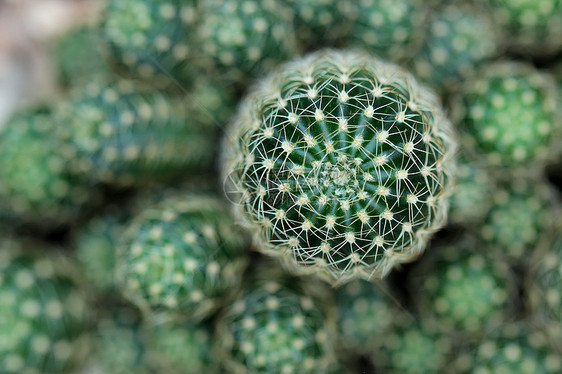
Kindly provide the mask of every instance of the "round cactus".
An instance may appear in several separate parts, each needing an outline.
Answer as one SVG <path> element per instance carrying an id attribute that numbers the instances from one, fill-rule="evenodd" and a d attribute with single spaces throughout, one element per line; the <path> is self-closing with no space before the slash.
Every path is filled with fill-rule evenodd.
<path id="1" fill-rule="evenodd" d="M 70 270 L 70 264 L 55 253 L 51 253 L 47 256 L 35 252 L 35 244 L 17 242 L 4 237 L 0 245 L 0 372 L 4 374 L 40 373 L 58 374 L 76 368 L 84 357 L 87 346 L 85 330 L 87 326 L 87 310 L 85 297 L 78 287 Z"/>
<path id="2" fill-rule="evenodd" d="M 487 257 L 481 243 L 471 237 L 463 237 L 441 247 L 432 248 L 428 258 L 424 258 L 417 271 L 417 276 L 413 278 L 412 289 L 422 314 L 433 314 L 439 322 L 442 327 L 464 339 L 482 336 L 489 329 L 495 327 L 509 316 L 514 314 L 514 300 L 517 296 L 515 277 L 510 270 L 505 262 L 493 261 Z"/>
<path id="3" fill-rule="evenodd" d="M 296 53 L 296 46 L 291 9 L 282 0 L 250 0 L 241 2 L 237 0 L 207 0 L 201 4 L 202 22 L 200 29 L 200 39 L 201 47 L 205 55 L 209 57 L 228 80 L 241 81 L 249 75 L 254 75 L 268 69 L 290 57 Z"/>
<path id="4" fill-rule="evenodd" d="M 493 195 L 494 201 L 482 225 L 478 226 L 480 236 L 485 242 L 490 250 L 489 254 L 494 257 L 519 261 L 529 261 L 531 253 L 540 251 L 547 242 L 548 235 L 544 235 L 552 230 L 559 203 L 553 192 L 543 180 L 531 181 L 521 178 L 511 178 L 508 183 L 499 185 Z"/>
<path id="5" fill-rule="evenodd" d="M 35 223 L 42 226 L 54 226 L 70 222 L 77 217 L 82 209 L 98 198 L 94 189 L 89 189 L 87 185 L 79 182 L 71 174 L 67 167 L 69 161 L 60 150 L 60 145 L 53 133 L 56 128 L 52 114 L 45 112 L 30 112 L 20 114 L 10 121 L 0 135 L 0 215 L 26 223 Z"/>
<path id="6" fill-rule="evenodd" d="M 276 264 L 268 264 L 257 271 L 250 282 L 226 308 L 217 322 L 216 335 L 218 355 L 229 372 L 236 374 L 251 373 L 280 373 L 284 374 L 297 373 L 326 373 L 336 362 L 333 345 L 336 336 L 335 311 L 330 295 L 330 291 L 314 279 L 294 278 L 285 275 L 275 268 Z"/>
<path id="7" fill-rule="evenodd" d="M 237 286 L 241 279 L 242 273 L 247 261 L 245 254 L 246 240 L 233 224 L 226 208 L 219 200 L 209 196 L 194 194 L 179 194 L 175 196 L 169 196 L 158 204 L 148 207 L 134 218 L 133 222 L 129 225 L 119 244 L 116 274 L 126 296 L 145 310 L 156 311 L 160 310 L 180 312 L 184 315 L 189 315 L 196 319 L 205 318 L 216 309 L 226 293 Z"/>
<path id="8" fill-rule="evenodd" d="M 170 97 L 132 81 L 120 80 L 114 83 L 92 82 L 83 89 L 77 90 L 69 101 L 61 103 L 58 108 L 58 117 L 64 124 L 58 132 L 65 145 L 64 152 L 73 162 L 76 172 L 85 178 L 110 184 L 133 185 L 172 177 L 185 174 L 186 170 L 208 167 L 213 158 L 214 129 L 206 127 L 203 123 L 194 123 L 183 99 L 179 97 Z"/>
<path id="9" fill-rule="evenodd" d="M 423 45 L 412 61 L 413 72 L 421 79 L 441 89 L 450 88 L 462 78 L 469 76 L 477 65 L 493 57 L 498 53 L 496 31 L 492 21 L 483 13 L 479 13 L 475 8 L 451 4 L 432 16 Z"/>
<path id="10" fill-rule="evenodd" d="M 478 346 L 466 352 L 460 352 L 450 372 L 465 374 L 510 374 L 514 373 L 523 374 L 553 374 L 562 372 L 562 360 L 557 352 L 549 345 L 547 337 L 536 326 L 510 323 L 492 332 L 481 341 Z"/>
<path id="11" fill-rule="evenodd" d="M 268 78 L 245 100 L 227 136 L 222 162 L 223 175 L 239 200 L 236 211 L 238 219 L 254 233 L 257 248 L 265 253 L 279 257 L 295 270 L 315 273 L 332 281 L 343 281 L 354 277 L 381 278 L 398 263 L 413 259 L 423 250 L 430 234 L 443 225 L 446 217 L 447 200 L 452 174 L 455 143 L 451 136 L 450 125 L 431 92 L 422 87 L 408 74 L 371 56 L 347 51 L 320 51 L 284 66 Z"/>
<path id="12" fill-rule="evenodd" d="M 214 341 L 212 339 L 212 333 L 209 322 L 194 324 L 187 318 L 174 319 L 158 318 L 148 322 L 146 327 L 148 348 L 147 354 L 153 367 L 159 372 L 184 374 L 219 373 L 217 360 L 213 354 Z"/>
<path id="13" fill-rule="evenodd" d="M 197 33 L 197 26 L 198 14 L 195 0 L 171 0 L 163 2 L 158 0 L 110 0 L 107 6 L 105 23 L 103 27 L 105 38 L 109 44 L 116 60 L 127 68 L 133 76 L 149 79 L 153 84 L 163 85 L 169 85 L 175 80 L 182 84 L 191 80 L 195 73 L 194 64 L 195 56 L 199 55 L 194 50 L 194 37 Z"/>
<path id="14" fill-rule="evenodd" d="M 384 284 L 380 283 L 375 284 L 362 280 L 355 280 L 340 287 L 336 292 L 336 299 L 338 308 L 339 324 L 338 322 L 339 333 L 346 351 L 366 353 L 375 345 L 377 340 L 384 339 L 392 326 L 392 322 L 399 308 L 396 301 L 392 297 Z"/>
<path id="15" fill-rule="evenodd" d="M 375 54 L 394 62 L 403 62 L 413 57 L 423 41 L 425 30 L 424 26 L 427 21 L 428 11 L 422 0 L 362 0 L 354 2 L 356 17 L 353 21 L 351 33 L 351 44 L 357 47 L 366 49 Z"/>
<path id="16" fill-rule="evenodd" d="M 378 346 L 372 355 L 372 360 L 376 367 L 389 374 L 415 374 L 446 373 L 447 365 L 451 358 L 452 347 L 450 338 L 441 332 L 437 321 L 425 316 L 421 320 L 416 320 L 411 316 L 404 312 L 395 314 L 390 331 L 378 341 Z"/>
<path id="17" fill-rule="evenodd" d="M 464 131 L 467 148 L 491 166 L 511 169 L 521 166 L 527 169 L 530 164 L 542 164 L 551 152 L 552 144 L 560 127 L 560 122 L 556 114 L 557 91 L 552 78 L 539 72 L 530 66 L 512 62 L 496 62 L 482 68 L 474 78 L 468 81 L 462 89 L 462 96 L 458 99 L 456 111 L 460 126 Z"/>
<path id="18" fill-rule="evenodd" d="M 562 37 L 562 0 L 520 0 L 516 1 L 504 0 L 479 0 L 487 5 L 495 23 L 499 25 L 503 31 L 504 44 L 517 53 L 524 53 L 528 55 L 550 55 L 562 50 L 562 45 L 560 41 Z"/>

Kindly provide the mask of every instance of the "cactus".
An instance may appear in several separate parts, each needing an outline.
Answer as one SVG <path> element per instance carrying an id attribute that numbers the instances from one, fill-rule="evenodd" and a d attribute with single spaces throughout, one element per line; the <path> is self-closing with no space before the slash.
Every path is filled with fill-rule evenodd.
<path id="1" fill-rule="evenodd" d="M 553 228 L 554 221 L 560 209 L 557 197 L 549 187 L 544 180 L 532 181 L 522 178 L 512 178 L 506 183 L 501 183 L 493 194 L 494 201 L 482 225 L 478 226 L 480 236 L 485 242 L 489 249 L 489 255 L 504 260 L 529 262 L 532 252 L 540 252 L 547 243 L 550 232 Z"/>
<path id="2" fill-rule="evenodd" d="M 0 135 L 0 199 L 1 215 L 21 223 L 30 223 L 49 228 L 70 222 L 78 217 L 82 211 L 97 200 L 99 196 L 96 190 L 72 176 L 67 167 L 68 160 L 60 150 L 60 145 L 53 134 L 55 127 L 55 120 L 50 112 L 41 110 L 36 112 L 22 112 L 10 121 Z"/>
<path id="3" fill-rule="evenodd" d="M 414 56 L 421 45 L 425 32 L 424 26 L 427 21 L 428 11 L 422 0 L 363 0 L 354 2 L 356 17 L 353 21 L 350 44 L 355 47 L 362 48 L 393 62 L 400 63 L 407 61 Z"/>
<path id="4" fill-rule="evenodd" d="M 0 372 L 4 374 L 39 373 L 59 374 L 64 373 L 79 366 L 86 353 L 87 341 L 85 332 L 88 320 L 85 296 L 78 287 L 68 263 L 65 259 L 53 252 L 47 256 L 37 250 L 47 250 L 41 244 L 21 242 L 3 236 L 0 246 Z"/>
<path id="5" fill-rule="evenodd" d="M 422 79 L 442 91 L 453 88 L 463 78 L 468 78 L 477 65 L 494 57 L 498 52 L 497 32 L 492 22 L 484 13 L 480 13 L 476 8 L 451 4 L 432 16 L 423 45 L 412 61 L 412 70 L 418 78 Z"/>
<path id="6" fill-rule="evenodd" d="M 394 317 L 399 311 L 397 304 L 390 294 L 385 284 L 381 283 L 374 284 L 363 280 L 355 280 L 344 285 L 336 291 L 336 298 L 338 309 L 338 325 L 340 338 L 345 351 L 360 352 L 366 354 L 375 345 L 377 340 L 383 339 L 390 331 Z"/>
<path id="7" fill-rule="evenodd" d="M 540 1 L 528 0 L 511 1 L 507 0 L 479 0 L 480 3 L 486 4 L 494 22 L 501 27 L 503 40 L 503 44 L 515 52 L 520 54 L 540 56 L 553 55 L 562 50 L 561 40 L 562 36 L 562 0 L 544 0 Z"/>
<path id="8" fill-rule="evenodd" d="M 230 81 L 241 83 L 245 80 L 268 69 L 290 57 L 296 53 L 296 46 L 291 9 L 281 0 L 251 0 L 240 2 L 236 0 L 207 0 L 201 4 L 202 22 L 199 30 L 201 47 L 205 55 L 212 60 L 224 77 Z"/>
<path id="9" fill-rule="evenodd" d="M 421 374 L 448 373 L 448 363 L 451 359 L 452 347 L 450 338 L 439 329 L 439 322 L 428 317 L 424 316 L 417 321 L 412 316 L 402 312 L 395 315 L 393 320 L 392 327 L 386 335 L 378 341 L 378 346 L 372 355 L 372 360 L 376 367 L 389 374 Z"/>
<path id="10" fill-rule="evenodd" d="M 239 201 L 235 208 L 238 220 L 253 232 L 258 251 L 282 258 L 289 267 L 300 272 L 311 272 L 335 282 L 344 281 L 356 277 L 381 278 L 397 264 L 415 258 L 424 248 L 431 233 L 443 225 L 446 219 L 447 199 L 454 167 L 453 153 L 456 144 L 451 135 L 450 125 L 432 93 L 419 85 L 410 75 L 369 55 L 344 51 L 320 51 L 285 65 L 263 82 L 244 102 L 226 137 L 225 151 L 222 156 L 223 176 Z"/>
<path id="11" fill-rule="evenodd" d="M 232 225 L 231 218 L 225 206 L 216 198 L 199 194 L 180 194 L 169 196 L 156 205 L 149 206 L 136 216 L 126 230 L 119 243 L 116 273 L 118 281 L 125 295 L 147 312 L 165 311 L 178 312 L 193 319 L 203 319 L 216 310 L 225 294 L 237 286 L 247 261 L 245 254 L 246 242 L 244 236 Z"/>
<path id="12" fill-rule="evenodd" d="M 83 177 L 94 181 L 123 186 L 136 185 L 183 175 L 190 169 L 206 168 L 211 164 L 213 155 L 214 129 L 208 128 L 202 123 L 193 122 L 182 98 L 178 97 L 171 97 L 132 81 L 120 80 L 114 83 L 100 82 L 92 82 L 84 88 L 76 91 L 68 101 L 60 103 L 57 109 L 58 117 L 64 124 L 58 132 L 64 144 L 64 152 L 73 162 L 75 172 Z"/>
<path id="13" fill-rule="evenodd" d="M 253 278 L 227 306 L 219 317 L 216 328 L 217 354 L 228 371 L 235 374 L 250 373 L 274 373 L 291 374 L 325 373 L 336 364 L 333 344 L 336 337 L 336 318 L 334 306 L 330 291 L 314 279 L 296 278 L 283 274 L 270 263 L 266 263 L 253 274 Z"/>
<path id="14" fill-rule="evenodd" d="M 486 256 L 486 249 L 481 243 L 470 236 L 466 236 L 436 248 L 432 248 L 417 269 L 417 276 L 413 277 L 411 288 L 422 314 L 426 315 L 433 314 L 443 328 L 458 336 L 463 341 L 480 337 L 488 330 L 494 328 L 510 316 L 515 314 L 515 300 L 517 296 L 517 287 L 514 276 L 505 262 L 493 261 Z"/>
<path id="15" fill-rule="evenodd" d="M 559 230 L 553 241 L 552 245 L 546 253 L 540 253 L 540 258 L 537 254 L 538 266 L 534 274 L 533 290 L 530 292 L 535 309 L 539 311 L 539 313 L 558 324 L 562 321 L 562 231 Z M 562 338 L 560 342 L 562 346 Z"/>
<path id="16" fill-rule="evenodd" d="M 451 372 L 463 374 L 479 374 L 483 373 L 506 374 L 516 373 L 521 374 L 553 374 L 562 372 L 562 360 L 558 354 L 549 344 L 547 338 L 541 330 L 531 324 L 525 325 L 521 323 L 510 323 L 493 331 L 481 341 L 477 347 L 471 348 L 467 351 L 459 353 Z"/>
<path id="17" fill-rule="evenodd" d="M 527 65 L 520 63 L 502 61 L 484 66 L 475 76 L 475 79 L 469 80 L 461 90 L 462 94 L 457 100 L 455 110 L 459 125 L 464 131 L 464 138 L 468 150 L 491 167 L 501 167 L 509 171 L 519 167 L 525 171 L 530 170 L 529 166 L 534 165 L 542 166 L 550 154 L 557 133 L 560 129 L 560 122 L 556 114 L 556 88 L 552 78 Z"/>
<path id="18" fill-rule="evenodd" d="M 156 368 L 156 372 L 163 373 L 194 374 L 206 373 L 210 374 L 219 373 L 218 362 L 213 354 L 214 343 L 210 324 L 208 321 L 201 323 L 192 323 L 189 318 L 158 318 L 147 322 L 146 326 L 148 350 L 147 354 L 152 366 Z"/>
<path id="19" fill-rule="evenodd" d="M 194 37 L 197 33 L 197 22 L 199 18 L 195 0 L 172 0 L 163 2 L 158 0 L 109 0 L 103 30 L 104 35 L 116 60 L 134 77 L 145 79 L 155 85 L 168 86 L 175 81 L 184 84 L 192 79 L 195 74 L 194 64 L 200 63 L 196 57 L 198 53 L 195 49 Z"/>

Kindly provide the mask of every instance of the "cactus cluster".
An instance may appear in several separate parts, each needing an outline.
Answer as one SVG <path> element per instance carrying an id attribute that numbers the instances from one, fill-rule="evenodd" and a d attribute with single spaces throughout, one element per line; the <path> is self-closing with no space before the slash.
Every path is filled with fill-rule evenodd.
<path id="1" fill-rule="evenodd" d="M 366 278 L 381 278 L 397 264 L 412 259 L 422 252 L 431 233 L 443 225 L 446 218 L 447 196 L 452 175 L 452 157 L 455 147 L 449 123 L 432 93 L 417 84 L 413 77 L 396 67 L 364 54 L 326 50 L 313 54 L 289 64 L 270 76 L 243 102 L 226 138 L 222 175 L 231 182 L 233 192 L 239 196 L 237 216 L 254 234 L 259 250 L 284 259 L 289 265 L 301 271 L 311 271 L 337 281 L 359 276 Z"/>

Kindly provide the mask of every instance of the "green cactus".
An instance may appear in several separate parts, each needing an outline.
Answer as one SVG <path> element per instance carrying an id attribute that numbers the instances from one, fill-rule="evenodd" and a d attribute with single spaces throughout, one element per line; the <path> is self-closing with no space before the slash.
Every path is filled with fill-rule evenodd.
<path id="1" fill-rule="evenodd" d="M 492 177 L 485 166 L 461 155 L 458 160 L 457 175 L 456 183 L 450 200 L 449 222 L 466 227 L 473 227 L 482 223 L 488 212 L 493 204 L 493 196 L 490 192 L 496 190 L 496 184 Z"/>
<path id="2" fill-rule="evenodd" d="M 336 314 L 330 290 L 314 279 L 296 278 L 283 274 L 271 263 L 266 263 L 253 274 L 253 278 L 227 306 L 219 318 L 216 329 L 217 354 L 228 372 L 236 374 L 279 373 L 285 374 L 296 373 L 302 374 L 315 373 L 324 373 L 337 364 L 333 346 L 336 336 Z"/>
<path id="3" fill-rule="evenodd" d="M 492 261 L 486 254 L 486 248 L 478 241 L 469 236 L 458 238 L 452 243 L 448 243 L 436 248 L 432 248 L 417 269 L 417 275 L 413 277 L 411 288 L 422 314 L 428 315 L 433 314 L 443 328 L 458 336 L 463 340 L 481 337 L 486 331 L 495 327 L 515 313 L 515 300 L 517 296 L 517 287 L 514 274 L 512 274 L 506 262 Z"/>
<path id="4" fill-rule="evenodd" d="M 562 45 L 560 41 L 562 37 L 562 0 L 519 0 L 515 1 L 507 0 L 478 0 L 487 5 L 495 23 L 501 27 L 504 44 L 515 52 L 520 54 L 541 56 L 554 54 L 562 50 Z"/>
<path id="5" fill-rule="evenodd" d="M 4 374 L 43 373 L 55 374 L 66 373 L 78 367 L 88 348 L 86 330 L 88 318 L 85 296 L 78 286 L 70 269 L 70 263 L 56 253 L 52 252 L 46 255 L 37 251 L 47 249 L 38 244 L 20 242 L 3 236 L 0 246 L 0 372 Z"/>
<path id="6" fill-rule="evenodd" d="M 559 202 L 553 191 L 549 187 L 544 180 L 531 181 L 524 178 L 513 178 L 508 181 L 500 184 L 493 194 L 494 201 L 482 225 L 478 226 L 479 236 L 484 239 L 491 256 L 512 261 L 520 261 L 529 262 L 531 253 L 540 251 L 547 243 L 547 235 L 553 228 L 554 221 L 557 214 Z"/>
<path id="7" fill-rule="evenodd" d="M 267 79 L 245 100 L 226 138 L 225 150 L 222 156 L 223 177 L 239 202 L 236 206 L 237 218 L 254 234 L 257 250 L 281 258 L 294 270 L 316 274 L 330 281 L 344 281 L 356 277 L 381 278 L 399 263 L 411 260 L 422 252 L 431 234 L 445 223 L 448 197 L 454 167 L 452 155 L 456 144 L 451 135 L 451 128 L 433 94 L 416 83 L 412 76 L 369 55 L 345 51 L 320 51 L 285 65 Z"/>
<path id="8" fill-rule="evenodd" d="M 540 253 L 540 258 L 537 254 L 538 267 L 535 271 L 532 293 L 530 292 L 535 309 L 544 316 L 559 324 L 562 319 L 562 231 L 559 230 L 552 243 L 549 249 L 546 253 Z M 562 338 L 559 343 L 562 345 Z"/>
<path id="9" fill-rule="evenodd" d="M 477 347 L 471 348 L 465 352 L 460 352 L 450 372 L 462 374 L 511 374 L 515 373 L 522 374 L 554 374 L 562 372 L 562 360 L 560 356 L 549 344 L 547 338 L 541 330 L 531 324 L 511 323 L 493 331 L 481 341 Z"/>
<path id="10" fill-rule="evenodd" d="M 355 280 L 344 285 L 336 291 L 336 297 L 339 321 L 338 325 L 340 338 L 346 351 L 366 353 L 375 345 L 377 340 L 382 339 L 390 332 L 392 321 L 399 310 L 397 303 L 390 294 L 387 286 L 381 282 L 375 284 L 362 280 Z"/>
<path id="11" fill-rule="evenodd" d="M 188 318 L 164 318 L 160 316 L 154 320 L 147 322 L 146 332 L 147 330 L 148 355 L 152 366 L 160 373 L 195 374 L 206 373 L 210 374 L 219 373 L 218 362 L 213 353 L 214 343 L 210 324 L 208 321 L 201 323 L 194 323 Z"/>
<path id="12" fill-rule="evenodd" d="M 247 260 L 245 254 L 247 247 L 244 235 L 234 226 L 226 208 L 222 202 L 213 197 L 199 194 L 178 194 L 164 199 L 158 204 L 146 207 L 128 226 L 119 244 L 116 273 L 123 292 L 131 300 L 147 311 L 163 311 L 179 312 L 194 319 L 202 319 L 217 309 L 226 293 L 237 287 Z"/>
<path id="13" fill-rule="evenodd" d="M 199 17 L 195 0 L 171 0 L 163 2 L 158 0 L 109 0 L 103 30 L 105 38 L 109 44 L 115 59 L 126 68 L 135 77 L 140 77 L 156 85 L 167 86 L 176 81 L 182 85 L 191 80 L 195 74 L 194 65 L 199 63 L 195 47 L 194 38 L 197 33 L 197 21 Z"/>
<path id="14" fill-rule="evenodd" d="M 439 322 L 428 317 L 424 316 L 418 320 L 404 312 L 395 314 L 390 331 L 378 341 L 378 346 L 372 355 L 372 360 L 376 367 L 389 374 L 425 374 L 448 373 L 448 363 L 451 359 L 452 349 L 451 339 L 440 330 Z"/>
<path id="15" fill-rule="evenodd" d="M 423 45 L 412 61 L 412 70 L 418 78 L 422 79 L 442 91 L 446 89 L 452 89 L 461 79 L 469 77 L 477 65 L 494 57 L 498 52 L 497 32 L 492 22 L 483 12 L 479 12 L 476 8 L 454 4 L 450 4 L 432 16 Z"/>
<path id="16" fill-rule="evenodd" d="M 55 120 L 49 111 L 38 111 L 36 112 L 22 112 L 6 124 L 0 135 L 0 215 L 19 222 L 51 227 L 68 223 L 77 218 L 83 210 L 100 198 L 95 189 L 77 180 L 69 171 L 67 165 L 69 161 L 60 150 L 60 145 L 53 133 L 56 127 Z"/>
<path id="17" fill-rule="evenodd" d="M 57 110 L 59 119 L 65 125 L 60 127 L 59 135 L 64 143 L 64 153 L 73 161 L 74 169 L 83 177 L 95 181 L 118 185 L 137 185 L 151 181 L 167 179 L 184 174 L 191 169 L 201 169 L 210 166 L 213 159 L 214 129 L 193 121 L 184 99 L 180 97 L 168 96 L 136 82 L 119 79 L 116 83 L 92 82 L 82 89 L 75 91 L 68 101 L 60 103 Z"/>
<path id="18" fill-rule="evenodd" d="M 502 61 L 484 66 L 461 90 L 462 94 L 457 100 L 455 110 L 459 125 L 464 131 L 464 139 L 468 150 L 492 167 L 502 167 L 508 169 L 520 168 L 528 171 L 530 165 L 542 165 L 550 155 L 556 134 L 561 127 L 559 119 L 556 115 L 557 92 L 552 77 L 541 73 L 531 66 L 520 63 Z"/>
<path id="19" fill-rule="evenodd" d="M 428 11 L 422 0 L 362 0 L 354 2 L 356 17 L 353 21 L 350 44 L 356 47 L 365 49 L 381 57 L 394 62 L 402 63 L 413 57 L 421 45 L 425 32 L 425 26 L 428 16 Z"/>
<path id="20" fill-rule="evenodd" d="M 210 58 L 221 72 L 224 78 L 239 83 L 274 66 L 297 53 L 291 9 L 281 0 L 249 0 L 241 2 L 237 0 L 207 0 L 201 4 L 202 23 L 199 30 L 201 47 L 205 55 Z"/>

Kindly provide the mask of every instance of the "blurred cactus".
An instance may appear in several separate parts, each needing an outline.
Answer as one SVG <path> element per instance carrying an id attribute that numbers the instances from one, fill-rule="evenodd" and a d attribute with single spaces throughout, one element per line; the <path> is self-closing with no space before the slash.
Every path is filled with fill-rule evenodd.
<path id="1" fill-rule="evenodd" d="M 293 270 L 314 273 L 331 281 L 345 281 L 355 277 L 381 278 L 399 263 L 411 260 L 422 252 L 431 234 L 445 223 L 448 195 L 454 167 L 453 155 L 456 144 L 452 137 L 450 125 L 432 93 L 419 85 L 411 76 L 395 66 L 384 63 L 368 55 L 342 51 L 321 51 L 285 65 L 267 79 L 244 101 L 227 137 L 222 161 L 223 175 L 237 199 L 237 219 L 252 230 L 258 250 L 282 258 Z"/>

